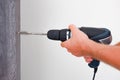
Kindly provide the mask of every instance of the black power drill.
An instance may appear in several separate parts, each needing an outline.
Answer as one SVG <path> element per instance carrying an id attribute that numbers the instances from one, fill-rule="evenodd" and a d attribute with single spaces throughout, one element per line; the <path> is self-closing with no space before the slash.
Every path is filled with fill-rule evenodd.
<path id="1" fill-rule="evenodd" d="M 80 27 L 82 28 L 78 28 L 85 33 L 90 39 L 96 42 L 104 44 L 110 44 L 112 40 L 111 32 L 107 29 L 105 28 L 99 28 L 85 27 Z M 55 40 L 64 41 L 68 40 L 71 36 L 71 31 L 68 29 L 62 29 L 60 30 L 49 30 L 47 34 L 47 37 L 50 39 Z M 100 62 L 99 61 L 94 59 L 91 63 L 87 64 L 90 66 L 88 67 L 94 68 L 98 67 Z"/>
<path id="2" fill-rule="evenodd" d="M 105 28 L 100 28 L 86 27 L 80 27 L 82 28 L 78 28 L 85 33 L 89 38 L 90 39 L 96 42 L 104 44 L 110 44 L 112 40 L 112 38 L 110 30 L 109 30 Z M 55 29 L 54 30 L 50 30 L 46 33 L 31 33 L 23 31 L 24 32 L 19 32 L 20 34 L 29 35 L 47 35 L 48 38 L 52 40 L 63 41 L 64 41 L 68 40 L 71 36 L 72 35 L 70 29 L 63 29 L 59 30 Z M 94 80 L 95 74 L 97 71 L 98 67 L 100 63 L 101 62 L 95 59 L 94 58 L 92 62 L 88 64 L 89 67 L 94 68 L 94 73 L 93 80 Z"/>
<path id="3" fill-rule="evenodd" d="M 78 28 L 85 33 L 89 38 L 90 39 L 96 42 L 104 44 L 110 44 L 112 40 L 111 32 L 107 29 L 105 28 L 100 28 L 86 27 L 80 27 L 82 28 Z M 55 40 L 64 41 L 68 40 L 71 36 L 71 31 L 68 29 L 62 29 L 60 30 L 49 30 L 47 34 L 47 37 L 50 39 Z M 95 59 L 93 59 L 93 61 L 88 64 L 89 67 L 94 68 L 94 72 L 93 79 L 94 80 L 96 72 L 97 72 L 98 67 L 100 63 L 100 61 Z"/>

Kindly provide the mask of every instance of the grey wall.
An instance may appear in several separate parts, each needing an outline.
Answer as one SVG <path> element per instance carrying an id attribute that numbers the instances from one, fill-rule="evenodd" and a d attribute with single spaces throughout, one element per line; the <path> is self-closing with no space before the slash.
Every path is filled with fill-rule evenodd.
<path id="1" fill-rule="evenodd" d="M 20 38 L 18 34 L 15 34 L 19 31 L 20 27 L 20 1 L 18 0 L 0 0 L 0 80 L 20 80 Z"/>

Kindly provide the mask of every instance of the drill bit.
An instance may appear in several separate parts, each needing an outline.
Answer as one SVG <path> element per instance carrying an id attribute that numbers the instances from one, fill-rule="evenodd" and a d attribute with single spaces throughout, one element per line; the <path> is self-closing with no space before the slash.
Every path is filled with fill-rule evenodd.
<path id="1" fill-rule="evenodd" d="M 20 31 L 22 32 L 18 32 L 18 34 L 27 35 L 41 35 L 46 36 L 48 34 L 46 33 L 36 33 L 24 31 Z"/>

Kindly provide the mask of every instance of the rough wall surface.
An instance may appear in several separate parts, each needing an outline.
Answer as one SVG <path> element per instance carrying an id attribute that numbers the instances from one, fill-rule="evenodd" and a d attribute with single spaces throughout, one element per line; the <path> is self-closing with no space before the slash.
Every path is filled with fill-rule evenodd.
<path id="1" fill-rule="evenodd" d="M 20 46 L 19 48 L 20 41 L 19 41 L 20 39 L 18 34 L 16 34 L 20 29 L 20 22 L 19 9 L 20 11 L 19 6 L 19 2 L 20 4 L 19 0 L 0 0 L 0 80 L 20 80 Z"/>

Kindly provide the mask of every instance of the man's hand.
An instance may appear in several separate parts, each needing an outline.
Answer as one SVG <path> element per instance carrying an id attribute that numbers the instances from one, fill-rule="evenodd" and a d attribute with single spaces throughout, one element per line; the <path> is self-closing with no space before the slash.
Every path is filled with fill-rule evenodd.
<path id="1" fill-rule="evenodd" d="M 86 56 L 87 54 L 87 49 L 89 48 L 88 44 L 89 46 L 89 42 L 90 40 L 86 34 L 81 31 L 77 28 L 76 29 L 75 25 L 70 25 L 69 28 L 71 30 L 72 34 L 71 38 L 66 41 L 62 42 L 61 45 L 61 46 L 66 48 L 68 51 L 69 52 L 78 57 L 82 56 Z"/>

